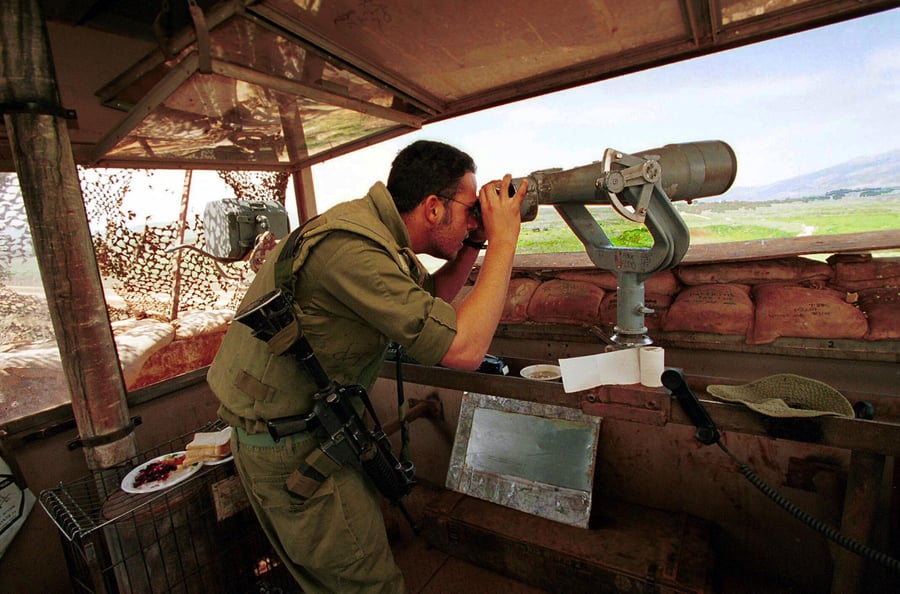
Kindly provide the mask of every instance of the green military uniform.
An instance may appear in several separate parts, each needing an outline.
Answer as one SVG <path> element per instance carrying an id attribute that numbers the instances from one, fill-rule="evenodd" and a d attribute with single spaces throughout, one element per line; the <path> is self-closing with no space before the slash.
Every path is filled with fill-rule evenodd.
<path id="1" fill-rule="evenodd" d="M 402 592 L 403 582 L 389 549 L 376 493 L 360 473 L 345 467 L 333 473 L 307 502 L 287 491 L 283 483 L 318 445 L 312 436 L 304 433 L 275 443 L 267 436 L 265 420 L 310 412 L 315 385 L 300 365 L 290 357 L 272 355 L 264 342 L 252 337 L 250 329 L 242 324 L 232 324 L 208 373 L 208 383 L 221 401 L 219 416 L 236 428 L 233 444 L 236 466 L 263 528 L 304 591 L 377 592 Z M 449 304 L 433 296 L 433 280 L 410 250 L 408 232 L 384 184 L 376 183 L 365 198 L 336 206 L 307 225 L 294 263 L 294 296 L 302 312 L 300 320 L 304 333 L 327 374 L 337 383 L 372 387 L 389 341 L 399 342 L 416 361 L 433 365 L 444 357 L 456 333 L 456 313 Z M 283 245 L 277 247 L 257 274 L 243 301 L 247 304 L 275 288 L 274 264 Z"/>

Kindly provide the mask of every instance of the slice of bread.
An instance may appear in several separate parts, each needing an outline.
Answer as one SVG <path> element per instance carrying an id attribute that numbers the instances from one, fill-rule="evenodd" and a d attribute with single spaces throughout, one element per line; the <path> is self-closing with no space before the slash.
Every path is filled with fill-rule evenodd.
<path id="1" fill-rule="evenodd" d="M 223 459 L 231 454 L 231 447 L 230 443 L 232 431 L 232 427 L 227 427 L 221 431 L 211 432 L 202 432 L 196 433 L 193 439 L 186 447 L 186 457 L 184 463 L 186 465 L 191 465 L 200 462 L 210 462 Z"/>

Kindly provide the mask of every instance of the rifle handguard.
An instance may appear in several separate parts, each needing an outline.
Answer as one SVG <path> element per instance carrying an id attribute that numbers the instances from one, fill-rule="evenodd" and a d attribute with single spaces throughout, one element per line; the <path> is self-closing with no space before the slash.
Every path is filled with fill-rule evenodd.
<path id="1" fill-rule="evenodd" d="M 393 455 L 383 433 L 373 436 L 376 444 L 360 461 L 362 468 L 381 494 L 392 502 L 395 503 L 410 493 L 414 484 L 415 467 L 410 461 L 404 465 Z"/>

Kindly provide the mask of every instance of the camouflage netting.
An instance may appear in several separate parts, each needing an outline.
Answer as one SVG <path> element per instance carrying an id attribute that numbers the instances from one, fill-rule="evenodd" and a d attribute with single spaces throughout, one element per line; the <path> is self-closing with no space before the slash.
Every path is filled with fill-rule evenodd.
<path id="1" fill-rule="evenodd" d="M 12 266 L 33 258 L 34 254 L 24 204 L 20 196 L 16 174 L 0 174 L 0 219 L 3 223 L 0 233 L 0 335 L 3 345 L 0 349 L 12 348 L 19 344 L 29 344 L 52 339 L 54 335 L 49 313 L 42 296 L 27 294 L 11 290 L 8 286 Z"/>
<path id="2" fill-rule="evenodd" d="M 235 308 L 245 290 L 252 271 L 248 261 L 220 263 L 201 253 L 205 243 L 202 222 L 196 215 L 184 222 L 185 229 L 182 236 L 177 212 L 172 213 L 173 223 L 158 225 L 136 220 L 137 215 L 122 208 L 136 174 L 141 173 L 152 179 L 153 171 L 110 170 L 104 171 L 79 168 L 79 174 L 102 282 L 122 300 L 107 299 L 111 320 L 148 317 L 169 321 L 185 311 L 221 308 Z M 34 257 L 24 206 L 18 191 L 15 174 L 0 179 L 0 214 L 7 230 L 0 235 L 0 287 L 5 298 L 10 267 L 16 260 L 27 260 Z M 288 173 L 246 172 L 223 171 L 218 174 L 232 188 L 238 200 L 276 200 L 284 205 L 288 178 Z M 22 310 L 17 306 L 10 311 L 0 311 L 0 325 L 4 330 L 4 342 L 45 338 L 46 332 L 24 331 L 7 323 L 9 315 Z M 191 248 L 166 251 L 178 245 L 187 245 Z"/>
<path id="3" fill-rule="evenodd" d="M 286 190 L 289 177 L 288 173 L 282 172 L 267 173 L 263 172 L 229 171 L 217 171 L 220 177 L 231 187 L 238 199 L 247 200 L 275 200 L 284 205 L 286 198 Z"/>
<path id="4" fill-rule="evenodd" d="M 0 285 L 7 283 L 11 265 L 16 261 L 24 260 L 33 256 L 30 234 L 24 204 L 19 196 L 17 177 L 13 174 L 0 174 L 0 221 L 3 221 L 3 227 L 0 233 Z"/>
<path id="5" fill-rule="evenodd" d="M 173 314 L 177 290 L 177 312 L 225 307 L 234 308 L 243 295 L 250 270 L 246 261 L 221 264 L 200 252 L 205 244 L 202 222 L 197 216 L 185 222 L 184 238 L 195 238 L 182 244 L 178 221 L 165 225 L 144 226 L 136 231 L 132 213 L 123 212 L 122 204 L 130 182 L 130 172 L 107 175 L 93 182 L 86 181 L 87 175 L 82 175 L 82 186 L 90 221 L 106 220 L 105 232 L 94 234 L 94 244 L 101 276 L 114 280 L 113 288 L 128 306 L 127 317 L 152 317 L 168 321 L 177 316 Z M 233 190 L 238 200 L 277 200 L 284 205 L 288 175 L 284 173 L 268 173 L 223 171 L 218 174 Z M 166 250 L 179 245 L 191 245 L 197 249 Z"/>

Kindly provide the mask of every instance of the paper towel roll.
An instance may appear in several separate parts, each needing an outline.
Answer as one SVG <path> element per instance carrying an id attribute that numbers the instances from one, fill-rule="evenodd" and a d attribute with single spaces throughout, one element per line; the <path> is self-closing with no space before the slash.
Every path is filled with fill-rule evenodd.
<path id="1" fill-rule="evenodd" d="M 640 367 L 640 383 L 645 386 L 650 387 L 662 387 L 661 376 L 664 370 L 664 349 L 661 347 L 647 346 L 640 349 L 639 357 Z"/>

